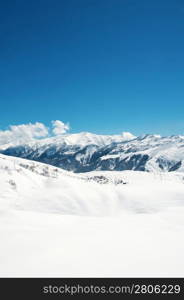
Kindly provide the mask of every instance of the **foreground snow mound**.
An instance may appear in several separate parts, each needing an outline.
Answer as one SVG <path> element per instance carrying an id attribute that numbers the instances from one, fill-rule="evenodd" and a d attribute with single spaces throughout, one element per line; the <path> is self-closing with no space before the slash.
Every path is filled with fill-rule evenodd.
<path id="1" fill-rule="evenodd" d="M 184 206 L 184 183 L 182 173 L 162 173 L 156 174 L 144 172 L 135 172 L 131 171 L 117 172 L 99 172 L 99 171 L 82 174 L 75 174 L 44 164 L 29 161 L 22 159 L 0 155 L 0 183 L 1 187 L 0 196 L 0 209 L 10 209 L 27 210 L 53 213 L 83 215 L 91 215 L 100 216 L 120 214 L 124 210 L 128 210 L 134 212 L 156 212 L 174 206 Z"/>

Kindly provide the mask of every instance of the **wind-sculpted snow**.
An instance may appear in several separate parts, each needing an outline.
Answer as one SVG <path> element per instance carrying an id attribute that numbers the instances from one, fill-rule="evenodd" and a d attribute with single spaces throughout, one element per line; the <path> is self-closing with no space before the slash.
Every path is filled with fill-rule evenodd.
<path id="1" fill-rule="evenodd" d="M 123 170 L 146 171 L 152 172 L 159 171 L 173 172 L 174 171 L 182 171 L 184 167 L 184 137 L 180 136 L 162 137 L 158 135 L 147 135 L 138 137 L 128 136 L 100 136 L 87 133 L 83 133 L 79 134 L 75 134 L 62 137 L 43 139 L 39 142 L 34 142 L 24 145 L 17 145 L 9 147 L 1 146 L 1 153 L 12 156 L 16 156 L 49 164 L 70 171 L 77 173 L 99 170 L 123 171 Z"/>
<path id="2" fill-rule="evenodd" d="M 48 165 L 24 159 L 0 155 L 0 277 L 124 277 L 183 277 L 184 273 L 183 253 L 184 249 L 183 237 L 184 233 L 184 172 L 149 172 L 118 171 L 114 172 L 108 171 L 97 171 L 86 173 L 76 174 Z"/>

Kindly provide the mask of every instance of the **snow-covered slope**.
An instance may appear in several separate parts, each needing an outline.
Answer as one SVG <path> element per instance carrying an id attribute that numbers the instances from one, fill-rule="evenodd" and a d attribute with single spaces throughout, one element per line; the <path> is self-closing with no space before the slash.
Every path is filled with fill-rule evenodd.
<path id="1" fill-rule="evenodd" d="M 49 277 L 108 276 L 122 277 L 151 276 L 184 276 L 183 254 L 184 248 L 183 238 L 184 232 L 184 174 L 180 172 L 172 172 L 168 173 L 160 172 L 154 173 L 126 171 L 120 172 L 100 171 L 78 174 L 61 170 L 55 167 L 24 159 L 0 155 L 0 276 L 37 276 Z"/>
<path id="2" fill-rule="evenodd" d="M 111 170 L 120 171 L 125 170 L 148 171 L 167 171 L 171 172 L 176 170 L 180 171 L 184 171 L 184 136 L 178 136 L 162 137 L 158 135 L 146 135 L 138 137 L 137 138 L 128 133 L 125 133 L 120 136 L 103 136 L 86 133 L 81 133 L 79 134 L 73 134 L 35 141 L 25 145 L 16 145 L 9 147 L 2 145 L 0 150 L 3 154 L 25 158 L 46 163 L 68 170 L 78 173 L 99 170 Z"/>
<path id="3" fill-rule="evenodd" d="M 127 171 L 121 172 L 99 172 L 99 171 L 80 174 L 76 174 L 59 169 L 52 166 L 23 159 L 0 155 L 0 165 L 1 207 L 8 208 L 39 211 L 46 212 L 55 212 L 63 214 L 94 215 L 110 215 L 119 214 L 121 210 L 126 208 L 136 211 L 143 211 L 147 212 L 156 211 L 174 205 L 184 205 L 184 186 L 183 173 L 160 173 L 156 174 L 152 173 Z M 151 189 L 154 191 L 153 196 L 149 194 Z M 159 195 L 165 195 L 161 201 Z"/>

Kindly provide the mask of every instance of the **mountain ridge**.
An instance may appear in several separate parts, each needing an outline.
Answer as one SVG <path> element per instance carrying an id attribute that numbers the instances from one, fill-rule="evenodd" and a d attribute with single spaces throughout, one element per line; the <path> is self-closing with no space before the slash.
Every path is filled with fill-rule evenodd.
<path id="1" fill-rule="evenodd" d="M 0 146 L 0 153 L 11 156 L 20 157 L 45 163 L 70 171 L 78 173 L 100 170 L 120 171 L 125 170 L 156 172 L 164 171 L 171 172 L 176 170 L 180 171 L 184 171 L 184 136 L 178 135 L 167 136 L 163 137 L 157 134 L 147 134 L 136 137 L 129 133 L 124 133 L 121 135 L 98 135 L 85 132 L 82 133 L 70 134 L 33 141 L 27 143 L 7 146 L 3 145 Z"/>

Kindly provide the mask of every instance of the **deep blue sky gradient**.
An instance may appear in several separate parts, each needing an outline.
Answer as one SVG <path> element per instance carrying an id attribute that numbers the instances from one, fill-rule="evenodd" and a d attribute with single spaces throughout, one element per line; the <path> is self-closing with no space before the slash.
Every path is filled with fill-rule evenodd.
<path id="1" fill-rule="evenodd" d="M 70 122 L 73 132 L 84 131 L 89 131 L 97 133 L 119 133 L 123 131 L 129 131 L 135 134 L 147 133 L 176 134 L 184 134 L 184 0 L 178 0 L 30 0 L 0 0 L 0 128 L 4 129 L 10 124 L 16 124 L 40 121 L 48 125 L 51 120 L 59 119 L 65 122 Z"/>

